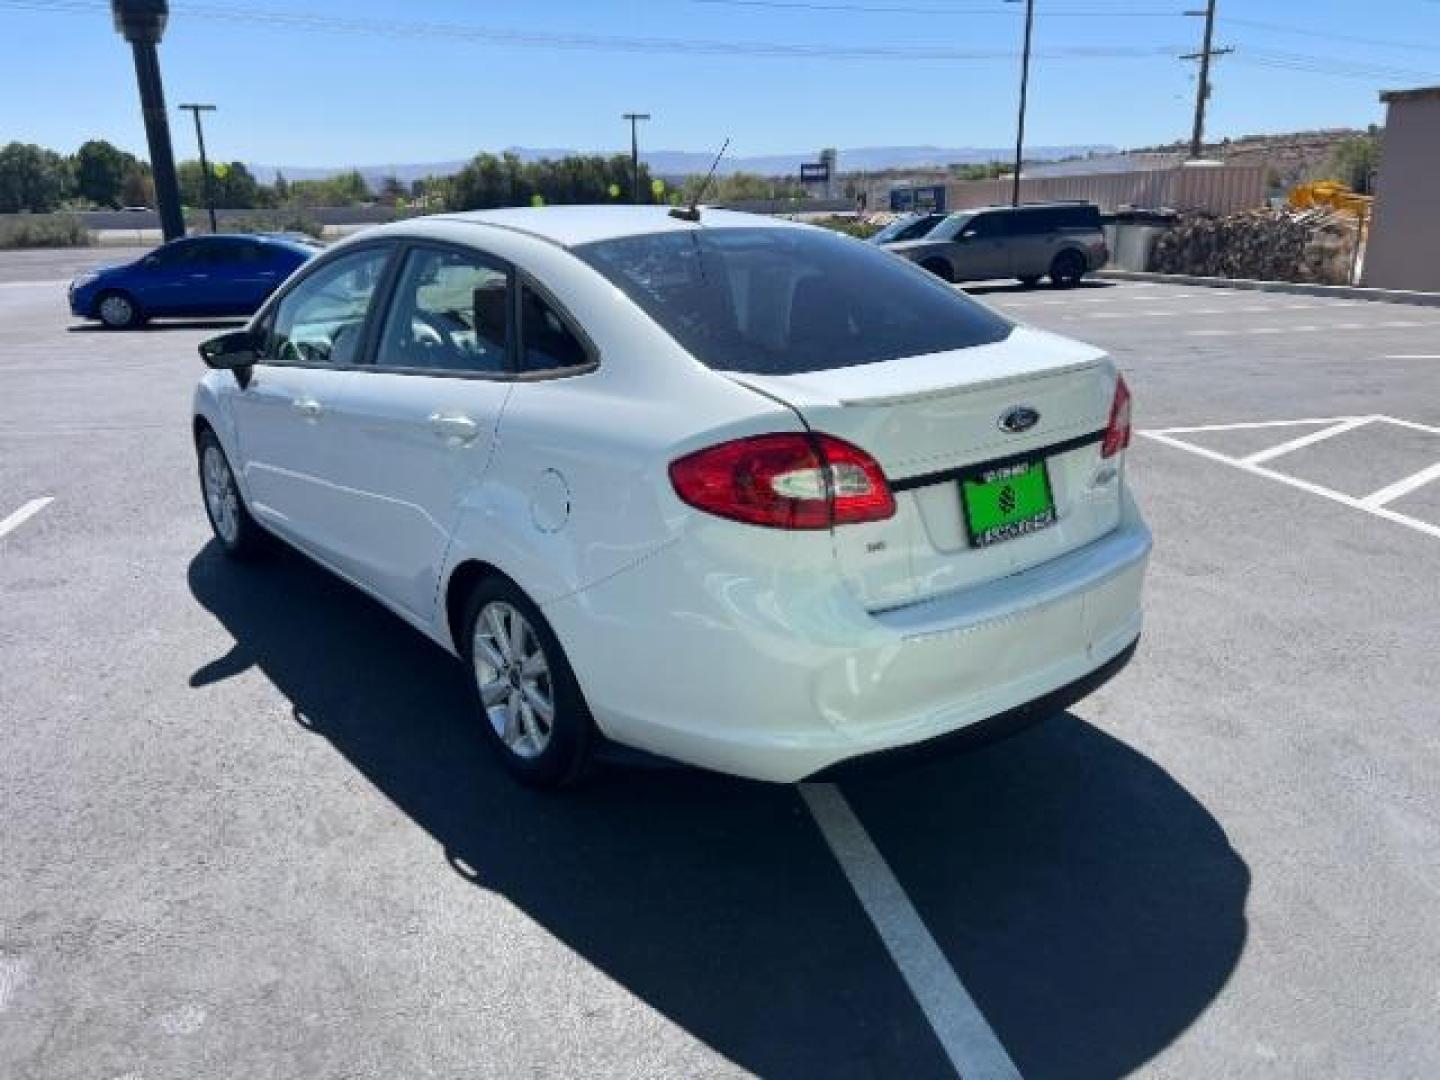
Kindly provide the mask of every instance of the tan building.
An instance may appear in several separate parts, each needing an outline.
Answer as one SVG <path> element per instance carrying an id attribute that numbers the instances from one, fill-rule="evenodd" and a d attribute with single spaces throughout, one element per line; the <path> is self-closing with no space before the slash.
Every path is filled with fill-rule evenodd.
<path id="1" fill-rule="evenodd" d="M 1387 108 L 1381 165 L 1376 190 L 1375 217 L 1365 259 L 1362 283 L 1367 286 L 1407 290 L 1440 291 L 1440 86 L 1381 94 Z"/>

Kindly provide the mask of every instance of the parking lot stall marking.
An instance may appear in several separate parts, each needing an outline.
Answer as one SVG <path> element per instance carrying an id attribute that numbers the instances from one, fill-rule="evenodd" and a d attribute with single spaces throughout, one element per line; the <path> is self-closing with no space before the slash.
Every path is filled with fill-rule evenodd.
<path id="1" fill-rule="evenodd" d="M 1382 507 L 1435 480 L 1440 479 L 1440 463 L 1436 463 L 1365 497 L 1360 501 L 1366 506 L 1372 508 Z"/>
<path id="2" fill-rule="evenodd" d="M 1440 360 L 1440 354 L 1398 354 L 1394 355 L 1387 355 L 1382 358 L 1386 360 Z"/>
<path id="3" fill-rule="evenodd" d="M 1385 504 L 1422 485 L 1440 477 L 1440 462 L 1362 499 L 1278 471 L 1246 459 L 1236 458 L 1178 438 L 1182 434 L 1320 424 L 1336 425 L 1354 420 L 1389 423 L 1440 435 L 1440 428 L 1381 415 L 1370 417 L 1349 417 L 1226 424 L 1138 431 L 1140 436 L 1309 493 L 1439 539 L 1440 525 L 1417 519 L 1390 509 Z"/>
<path id="4" fill-rule="evenodd" d="M 53 287 L 68 285 L 71 279 L 56 279 L 54 280 L 35 280 L 4 282 L 0 282 L 0 288 L 20 288 Z"/>
<path id="5" fill-rule="evenodd" d="M 939 1040 L 952 1065 L 964 1080 L 1019 1080 L 1020 1073 L 919 916 L 897 879 L 838 787 L 829 783 L 800 784 L 800 791 L 823 836 Z"/>
<path id="6" fill-rule="evenodd" d="M 1307 434 L 1247 456 L 1241 460 L 1248 464 L 1259 464 L 1374 422 L 1375 417 L 1367 416 L 1347 419 L 1325 428 Z"/>
<path id="7" fill-rule="evenodd" d="M 12 513 L 0 523 L 0 538 L 16 529 L 42 510 L 53 500 L 52 495 L 31 500 Z"/>

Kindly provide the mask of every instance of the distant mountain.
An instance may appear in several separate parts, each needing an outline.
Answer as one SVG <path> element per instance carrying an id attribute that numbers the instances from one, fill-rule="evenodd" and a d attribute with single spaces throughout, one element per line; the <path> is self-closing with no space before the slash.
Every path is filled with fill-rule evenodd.
<path id="1" fill-rule="evenodd" d="M 840 172 L 866 172 L 1009 160 L 1014 148 L 907 146 L 844 148 L 837 151 Z M 247 165 L 260 181 L 271 182 L 277 169 L 289 180 L 320 179 L 357 168 L 372 187 L 391 174 L 407 184 L 419 177 L 452 175 L 466 165 L 465 159 L 439 162 L 325 167 L 258 164 Z M 745 172 L 776 176 L 797 174 L 801 163 L 817 160 L 818 151 L 724 158 L 717 171 L 723 174 Z M 654 174 L 669 177 L 708 171 L 714 151 L 643 151 L 641 157 Z M 1084 155 L 1114 153 L 1113 145 L 1034 146 L 1026 149 L 1026 160 L 1045 161 Z M 560 158 L 582 152 L 575 149 L 511 147 L 505 149 L 526 161 Z"/>

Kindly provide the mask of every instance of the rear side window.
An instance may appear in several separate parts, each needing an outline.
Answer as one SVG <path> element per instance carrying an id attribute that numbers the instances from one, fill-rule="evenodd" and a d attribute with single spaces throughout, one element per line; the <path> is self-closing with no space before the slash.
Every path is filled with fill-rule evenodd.
<path id="1" fill-rule="evenodd" d="M 522 350 L 520 370 L 528 372 L 548 371 L 575 367 L 586 364 L 591 360 L 585 346 L 569 325 L 539 293 L 526 285 L 521 292 Z"/>
<path id="2" fill-rule="evenodd" d="M 368 311 L 391 254 L 389 247 L 364 249 L 338 257 L 311 273 L 281 298 L 267 324 L 265 358 L 282 363 L 349 365 L 357 361 Z"/>
<path id="3" fill-rule="evenodd" d="M 712 369 L 782 375 L 834 369 L 991 343 L 1008 337 L 1014 325 L 886 250 L 818 229 L 782 228 L 699 229 L 598 241 L 575 248 L 574 252 L 618 287 L 689 352 Z"/>

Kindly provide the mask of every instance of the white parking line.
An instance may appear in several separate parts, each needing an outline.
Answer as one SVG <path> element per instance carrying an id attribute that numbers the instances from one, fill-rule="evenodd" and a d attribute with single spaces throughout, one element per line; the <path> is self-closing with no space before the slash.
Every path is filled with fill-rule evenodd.
<path id="1" fill-rule="evenodd" d="M 54 499 L 50 495 L 29 501 L 0 522 L 0 537 L 4 536 L 17 528 L 47 506 Z"/>
<path id="2" fill-rule="evenodd" d="M 1307 325 L 1305 329 L 1322 331 L 1357 330 L 1371 330 L 1420 327 L 1429 324 L 1408 320 L 1387 320 L 1370 323 L 1351 322 L 1323 325 Z M 1195 329 L 1182 331 L 1183 336 L 1221 336 L 1241 334 L 1254 335 L 1268 335 L 1294 332 L 1298 327 L 1243 327 Z"/>
<path id="3" fill-rule="evenodd" d="M 1440 462 L 1416 473 L 1367 496 L 1361 500 L 1364 505 L 1371 508 L 1381 507 L 1406 495 L 1422 486 L 1440 478 Z"/>
<path id="4" fill-rule="evenodd" d="M 1272 421 L 1258 421 L 1155 429 L 1141 434 L 1173 435 L 1240 430 L 1255 430 L 1269 428 L 1315 425 L 1326 425 L 1364 419 L 1378 419 L 1378 417 L 1349 417 L 1310 418 Z"/>
<path id="5" fill-rule="evenodd" d="M 1175 436 L 1197 433 L 1321 424 L 1329 426 L 1322 432 L 1311 433 L 1326 438 L 1365 423 L 1386 423 L 1440 435 L 1440 428 L 1377 414 L 1373 416 L 1238 423 L 1143 431 L 1137 434 L 1152 440 L 1286 485 L 1440 539 L 1440 526 L 1389 509 L 1385 504 L 1427 483 L 1440 478 L 1440 462 L 1363 498 L 1358 498 L 1277 471 L 1256 462 L 1278 455 L 1274 451 L 1287 452 L 1319 439 L 1306 436 L 1245 458 L 1236 458 L 1184 440 Z"/>
<path id="6" fill-rule="evenodd" d="M 1398 355 L 1387 355 L 1382 359 L 1391 360 L 1440 360 L 1440 354 L 1402 354 Z"/>
<path id="7" fill-rule="evenodd" d="M 830 848 L 957 1072 L 966 1080 L 1019 1080 L 1021 1075 L 931 935 L 904 891 L 838 787 L 829 783 L 800 784 L 800 792 Z"/>
<path id="8" fill-rule="evenodd" d="M 55 279 L 53 280 L 36 280 L 22 281 L 0 282 L 0 288 L 43 287 L 55 287 L 69 284 L 69 279 Z"/>
<path id="9" fill-rule="evenodd" d="M 1246 464 L 1258 464 L 1336 436 L 1373 422 L 1376 418 L 1367 416 L 1346 419 L 1330 426 L 1258 452 L 1241 459 Z"/>

